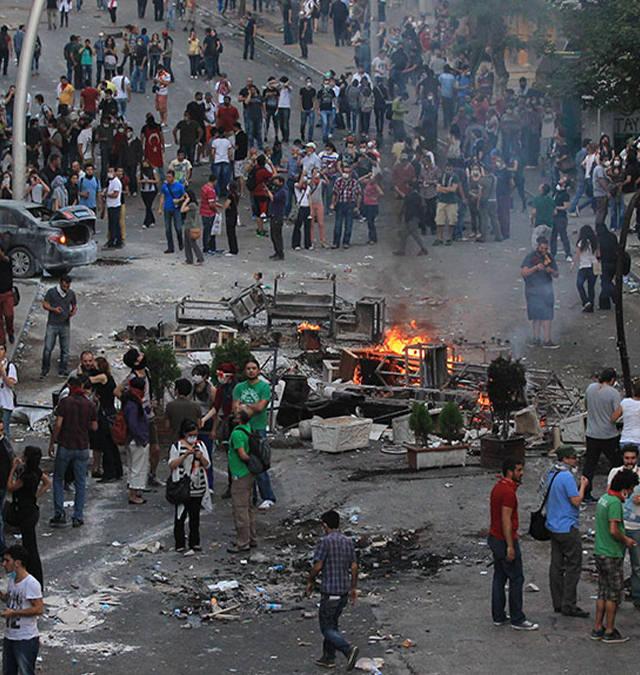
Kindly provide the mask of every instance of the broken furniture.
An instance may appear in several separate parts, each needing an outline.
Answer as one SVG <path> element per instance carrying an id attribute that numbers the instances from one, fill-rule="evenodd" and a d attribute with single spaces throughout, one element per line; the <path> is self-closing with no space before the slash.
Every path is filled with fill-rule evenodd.
<path id="1" fill-rule="evenodd" d="M 386 314 L 386 303 L 383 297 L 363 297 L 355 303 L 354 310 L 339 312 L 336 317 L 336 338 L 347 341 L 377 343 L 381 341 L 384 335 Z"/>
<path id="2" fill-rule="evenodd" d="M 368 447 L 373 420 L 346 416 L 312 420 L 311 424 L 313 448 L 322 452 L 337 453 Z"/>
<path id="3" fill-rule="evenodd" d="M 192 327 L 184 326 L 179 328 L 172 334 L 173 340 L 173 347 L 176 352 L 207 350 L 212 341 L 214 336 L 212 328 L 207 326 L 196 326 Z"/>
<path id="4" fill-rule="evenodd" d="M 183 297 L 176 306 L 176 321 L 180 324 L 197 324 L 201 325 L 230 324 L 242 325 L 246 321 L 263 311 L 267 308 L 267 298 L 261 285 L 255 284 L 244 289 L 237 295 L 231 299 L 218 301 L 194 299 L 190 296 Z"/>
<path id="5" fill-rule="evenodd" d="M 320 332 L 320 326 L 305 321 L 298 325 L 296 330 L 298 345 L 303 351 L 320 351 L 321 347 Z"/>
<path id="6" fill-rule="evenodd" d="M 270 329 L 274 320 L 305 321 L 312 321 L 316 323 L 329 323 L 329 336 L 335 336 L 336 288 L 335 275 L 328 278 L 306 277 L 302 280 L 279 276 L 275 278 L 274 283 L 273 300 L 267 309 L 268 319 L 268 326 Z M 306 289 L 302 291 L 290 288 L 294 284 L 298 286 L 303 285 Z"/>

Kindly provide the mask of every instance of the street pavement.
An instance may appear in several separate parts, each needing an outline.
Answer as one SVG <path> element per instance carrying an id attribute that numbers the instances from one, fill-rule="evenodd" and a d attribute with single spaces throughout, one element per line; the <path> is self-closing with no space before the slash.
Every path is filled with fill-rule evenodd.
<path id="1" fill-rule="evenodd" d="M 389 535 L 400 528 L 421 529 L 422 548 L 446 559 L 436 577 L 399 570 L 362 579 L 362 600 L 344 614 L 343 626 L 366 655 L 385 658 L 384 674 L 601 672 L 611 665 L 607 647 L 588 640 L 589 621 L 553 616 L 546 583 L 547 545 L 524 540 L 525 574 L 542 592 L 526 594 L 526 612 L 542 626 L 538 633 L 516 634 L 508 628 L 494 629 L 489 616 L 490 556 L 482 543 L 487 525 L 487 502 L 494 475 L 477 469 L 399 477 L 393 473 L 354 483 L 347 478 L 357 469 L 397 469 L 404 460 L 384 456 L 375 448 L 337 458 L 298 448 L 275 450 L 274 482 L 278 500 L 275 510 L 259 516 L 260 562 L 243 565 L 224 552 L 232 532 L 230 505 L 216 496 L 214 514 L 202 518 L 203 553 L 186 559 L 170 551 L 173 514 L 159 491 L 142 507 L 128 506 L 123 486 L 90 484 L 85 528 L 52 532 L 47 523 L 52 511 L 49 495 L 42 501 L 40 531 L 47 596 L 75 603 L 77 611 L 68 617 L 71 633 L 51 617 L 43 621 L 42 673 L 168 673 L 198 672 L 264 674 L 314 673 L 321 646 L 315 619 L 304 616 L 315 611 L 314 602 L 302 599 L 304 545 L 295 547 L 295 556 L 285 545 L 302 527 L 286 519 L 309 520 L 333 505 L 346 514 L 359 508 L 358 524 L 350 525 L 356 534 Z M 449 248 L 430 249 L 429 257 L 393 258 L 399 209 L 386 182 L 378 246 L 366 246 L 365 224 L 355 225 L 354 247 L 347 251 L 288 252 L 285 263 L 269 261 L 270 242 L 256 237 L 243 203 L 239 258 L 209 257 L 202 268 L 185 267 L 180 255 L 166 256 L 162 224 L 150 230 L 141 230 L 142 208 L 137 199 L 127 200 L 127 243 L 123 252 L 105 252 L 100 265 L 74 270 L 74 286 L 81 307 L 72 327 L 72 354 L 86 348 L 104 351 L 113 363 L 126 348 L 110 336 L 127 325 L 173 321 L 175 301 L 186 294 L 214 299 L 230 296 L 261 271 L 269 286 L 281 271 L 297 284 L 309 273 L 336 273 L 339 295 L 351 300 L 367 295 L 386 297 L 391 322 L 415 319 L 435 336 L 475 340 L 508 339 L 527 364 L 557 369 L 568 382 L 584 385 L 593 371 L 617 362 L 613 313 L 581 314 L 573 273 L 563 260 L 556 285 L 557 315 L 555 336 L 562 346 L 557 352 L 526 349 L 527 330 L 519 266 L 531 243 L 527 215 L 513 210 L 513 238 L 501 243 L 460 242 Z M 270 75 L 286 74 L 299 86 L 308 72 L 276 51 L 259 47 L 254 62 L 244 62 L 234 26 L 218 23 L 225 47 L 221 66 L 231 77 L 235 94 L 249 74 L 260 84 Z M 81 14 L 71 14 L 69 30 L 40 33 L 44 45 L 40 76 L 32 81 L 31 94 L 42 92 L 51 104 L 62 66 L 62 48 L 71 32 L 90 38 L 109 28 L 106 15 L 87 2 Z M 238 621 L 197 625 L 172 614 L 193 602 L 195 586 L 203 595 L 203 579 L 215 580 L 241 578 L 245 591 Z M 54 378 L 37 382 L 45 319 L 36 302 L 21 351 L 19 400 L 45 402 L 60 382 Z M 181 26 L 175 33 L 174 68 L 178 76 L 170 94 L 170 125 L 180 120 L 182 107 L 203 84 L 190 81 Z M 616 649 L 616 666 L 633 671 L 640 632 L 632 606 L 624 605 L 619 626 L 633 641 Z M 539 474 L 547 460 L 530 460 L 521 493 L 521 522 L 526 525 Z M 311 46 L 309 64 L 320 71 L 341 62 L 351 69 L 351 49 L 339 54 Z M 259 613 L 255 588 L 270 582 L 271 593 L 283 596 L 286 613 Z M 640 351 L 638 296 L 625 296 L 631 355 Z M 133 95 L 130 118 L 137 131 L 153 104 L 150 85 L 146 95 Z M 13 8 L 2 8 L 4 22 L 24 22 L 29 3 L 19 0 Z M 580 590 L 580 605 L 592 609 L 593 579 L 586 572 Z M 294 565 L 281 581 L 271 579 L 267 567 L 285 561 Z M 136 21 L 134 3 L 120 3 L 118 25 Z M 159 541 L 165 546 L 159 553 L 132 553 L 128 546 Z M 391 638 L 367 646 L 367 636 L 393 634 Z M 216 457 L 217 478 L 224 480 L 224 457 Z M 206 179 L 207 167 L 196 169 L 196 185 Z M 302 539 L 309 555 L 313 538 Z M 150 33 L 161 27 L 147 20 Z M 105 223 L 99 223 L 99 237 L 104 237 Z"/>

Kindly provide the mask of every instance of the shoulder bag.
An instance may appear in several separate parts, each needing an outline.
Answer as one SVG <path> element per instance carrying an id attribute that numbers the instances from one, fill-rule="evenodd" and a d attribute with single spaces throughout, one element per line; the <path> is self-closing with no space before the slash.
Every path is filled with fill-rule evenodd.
<path id="1" fill-rule="evenodd" d="M 552 478 L 546 492 L 542 502 L 538 510 L 531 513 L 530 520 L 529 533 L 536 541 L 548 541 L 550 538 L 550 533 L 546 526 L 546 516 L 543 512 L 545 506 L 553 483 L 556 477 L 559 475 L 560 471 L 557 471 Z"/>
<path id="2" fill-rule="evenodd" d="M 190 473 L 185 470 L 184 475 L 179 479 L 177 481 L 173 480 L 171 473 L 166 483 L 166 499 L 171 504 L 178 505 L 187 503 L 190 497 L 191 479 Z"/>

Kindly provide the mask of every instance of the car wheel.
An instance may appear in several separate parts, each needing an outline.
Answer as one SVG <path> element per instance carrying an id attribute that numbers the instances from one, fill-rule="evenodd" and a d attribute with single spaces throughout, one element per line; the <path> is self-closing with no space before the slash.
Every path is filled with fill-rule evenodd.
<path id="1" fill-rule="evenodd" d="M 47 273 L 53 277 L 60 277 L 66 274 L 69 274 L 73 268 L 71 267 L 60 267 L 62 268 L 46 269 Z"/>
<path id="2" fill-rule="evenodd" d="M 34 276 L 36 269 L 36 262 L 34 256 L 27 248 L 21 247 L 17 247 L 11 250 L 10 255 L 14 277 L 19 278 L 26 278 Z"/>

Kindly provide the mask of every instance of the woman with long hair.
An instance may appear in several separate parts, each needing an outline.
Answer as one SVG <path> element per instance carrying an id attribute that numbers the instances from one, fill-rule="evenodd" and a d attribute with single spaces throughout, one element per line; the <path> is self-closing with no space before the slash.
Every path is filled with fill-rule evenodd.
<path id="1" fill-rule="evenodd" d="M 200 60 L 201 44 L 195 30 L 191 30 L 188 36 L 187 43 L 187 52 L 190 64 L 190 79 L 197 79 Z"/>
<path id="2" fill-rule="evenodd" d="M 149 78 L 154 79 L 156 75 L 158 66 L 162 57 L 163 49 L 162 43 L 158 33 L 154 32 L 151 37 L 148 50 L 149 52 Z"/>
<path id="3" fill-rule="evenodd" d="M 226 255 L 237 255 L 239 251 L 236 233 L 236 229 L 238 220 L 238 206 L 240 199 L 240 182 L 237 178 L 232 180 L 229 185 L 227 194 L 223 205 L 225 213 L 225 224 L 229 251 Z"/>
<path id="4" fill-rule="evenodd" d="M 128 494 L 129 505 L 140 505 L 147 502 L 142 496 L 142 491 L 146 489 L 147 479 L 149 472 L 149 441 L 150 437 L 149 422 L 143 403 L 145 387 L 145 380 L 135 376 L 129 382 L 128 387 L 122 395 L 122 405 L 127 428 Z"/>
<path id="5" fill-rule="evenodd" d="M 595 287 L 600 265 L 599 260 L 599 250 L 598 241 L 595 233 L 591 226 L 585 224 L 580 230 L 575 253 L 573 265 L 578 265 L 577 281 L 576 283 L 582 304 L 582 311 L 591 314 L 594 310 Z M 587 286 L 587 292 L 584 288 L 586 282 Z"/>
<path id="6" fill-rule="evenodd" d="M 146 157 L 142 161 L 139 180 L 140 188 L 140 192 L 145 208 L 145 215 L 142 227 L 146 229 L 155 225 L 155 217 L 153 211 L 153 204 L 158 192 L 158 177 L 157 172 Z"/>
<path id="7" fill-rule="evenodd" d="M 96 434 L 97 448 L 102 454 L 102 468 L 103 472 L 99 482 L 106 483 L 120 480 L 123 475 L 122 464 L 119 449 L 113 440 L 111 433 L 111 427 L 115 418 L 115 406 L 114 393 L 116 386 L 108 361 L 103 357 L 96 357 L 95 362 L 98 372 L 96 376 L 91 377 L 98 405 L 98 428 Z"/>
<path id="8" fill-rule="evenodd" d="M 7 486 L 7 491 L 12 494 L 16 509 L 17 520 L 22 539 L 22 544 L 29 553 L 29 561 L 28 570 L 40 583 L 43 588 L 43 571 L 37 545 L 36 528 L 39 518 L 39 509 L 37 501 L 51 486 L 51 482 L 47 474 L 42 471 L 40 467 L 42 452 L 37 446 L 26 446 L 23 458 L 15 457 L 9 475 Z"/>

